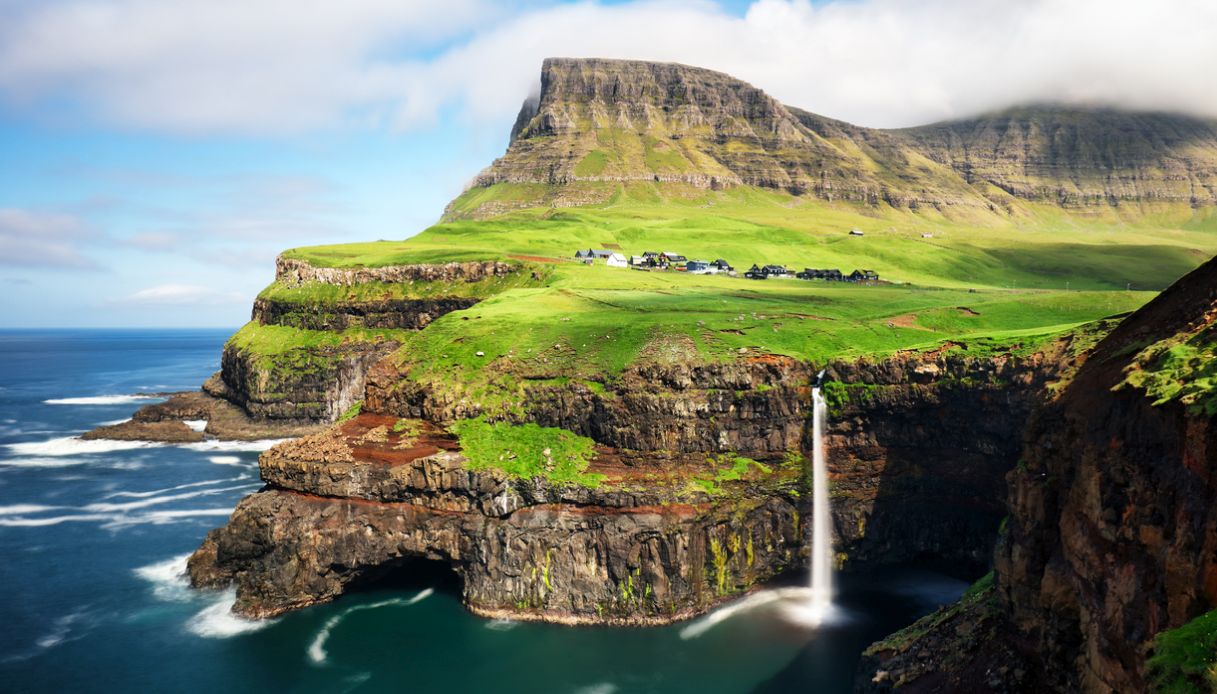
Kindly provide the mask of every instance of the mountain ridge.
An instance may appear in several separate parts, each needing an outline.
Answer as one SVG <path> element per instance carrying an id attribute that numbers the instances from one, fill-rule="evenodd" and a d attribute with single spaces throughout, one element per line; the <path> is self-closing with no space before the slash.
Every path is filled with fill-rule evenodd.
<path id="1" fill-rule="evenodd" d="M 1162 202 L 1200 206 L 1217 204 L 1217 121 L 1172 114 L 1055 106 L 1017 107 L 985 115 L 901 129 L 866 128 L 782 104 L 761 89 L 723 73 L 674 63 L 597 59 L 548 58 L 542 65 L 540 94 L 526 101 L 515 123 L 507 152 L 474 178 L 471 189 L 507 184 L 545 184 L 558 190 L 533 191 L 507 207 L 551 205 L 561 207 L 608 202 L 617 183 L 646 182 L 714 190 L 743 185 L 783 191 L 793 195 L 910 209 L 965 207 L 1011 214 L 1021 201 L 1045 202 L 1064 207 Z M 474 217 L 494 216 L 504 207 L 494 205 L 465 214 Z M 458 216 L 455 200 L 445 217 Z"/>

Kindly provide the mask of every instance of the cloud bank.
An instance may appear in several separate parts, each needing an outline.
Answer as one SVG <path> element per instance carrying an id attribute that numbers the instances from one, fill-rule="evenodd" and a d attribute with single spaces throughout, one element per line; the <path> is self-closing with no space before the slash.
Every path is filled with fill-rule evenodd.
<path id="1" fill-rule="evenodd" d="M 290 0 L 248 0 L 237 4 L 208 0 L 51 0 L 0 8 L 7 16 L 0 33 L 0 91 L 11 105 L 70 104 L 61 117 L 94 119 L 127 127 L 189 133 L 289 133 L 328 128 L 421 128 L 453 115 L 477 124 L 507 121 L 536 82 L 541 59 L 553 55 L 677 61 L 722 70 L 762 87 L 784 102 L 872 127 L 912 125 L 1027 102 L 1097 103 L 1143 109 L 1177 110 L 1217 118 L 1217 42 L 1210 36 L 1217 23 L 1217 4 L 1207 0 L 939 0 L 856 0 L 812 4 L 806 0 L 757 0 L 740 17 L 711 2 L 668 0 L 602 4 L 509 3 L 480 0 L 415 1 L 373 0 L 302 5 Z"/>

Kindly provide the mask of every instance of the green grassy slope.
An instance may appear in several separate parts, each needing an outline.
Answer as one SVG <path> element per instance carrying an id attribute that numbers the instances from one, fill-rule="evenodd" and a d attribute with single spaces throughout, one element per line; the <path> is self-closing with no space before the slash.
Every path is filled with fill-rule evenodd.
<path id="1" fill-rule="evenodd" d="M 916 213 L 889 208 L 826 202 L 743 186 L 723 192 L 698 191 L 694 197 L 681 197 L 685 189 L 671 185 L 636 183 L 617 186 L 611 204 L 569 209 L 530 208 L 483 221 L 462 220 L 439 223 L 407 241 L 312 247 L 289 251 L 287 255 L 325 266 L 377 265 L 530 255 L 570 258 L 577 248 L 617 246 L 626 254 L 670 250 L 695 258 L 724 258 L 742 270 L 754 263 L 780 263 L 800 270 L 804 266 L 875 269 L 886 280 L 929 286 L 992 288 L 1092 289 L 1161 289 L 1217 252 L 1217 221 L 1206 211 L 1171 205 L 1110 208 L 1088 214 L 1071 214 L 1049 206 L 1027 204 L 1025 213 L 1014 219 L 982 214 L 972 220 L 952 221 L 931 212 Z M 471 190 L 452 205 L 483 204 L 488 197 L 511 198 L 516 183 Z M 864 237 L 849 237 L 851 227 L 865 231 Z"/>

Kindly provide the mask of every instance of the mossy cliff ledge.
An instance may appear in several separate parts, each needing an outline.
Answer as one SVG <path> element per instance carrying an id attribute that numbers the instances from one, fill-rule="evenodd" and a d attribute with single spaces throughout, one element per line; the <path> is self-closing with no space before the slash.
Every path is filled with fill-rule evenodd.
<path id="1" fill-rule="evenodd" d="M 905 637 L 873 645 L 860 671 L 859 688 L 868 691 L 941 691 L 944 687 L 964 691 L 1211 691 L 1217 684 L 1217 657 L 1210 638 L 1195 658 L 1184 653 L 1190 640 L 1170 637 L 1177 630 L 1205 633 L 1198 621 L 1217 606 L 1217 430 L 1211 377 L 1213 344 L 1217 341 L 1217 261 L 1209 261 L 1124 321 L 1093 350 L 1062 392 L 1033 415 L 1025 435 L 1022 461 L 1008 476 L 1010 519 L 995 554 L 995 587 L 983 605 L 963 604 L 952 609 L 971 616 L 958 619 L 936 615 L 911 627 Z"/>
<path id="2" fill-rule="evenodd" d="M 282 255 L 276 261 L 276 281 L 256 298 L 251 322 L 225 345 L 219 379 L 212 379 L 204 389 L 241 407 L 254 419 L 284 422 L 328 423 L 334 421 L 362 398 L 366 373 L 371 366 L 398 347 L 404 337 L 448 313 L 470 307 L 496 291 L 521 265 L 495 261 L 396 265 L 377 267 L 323 267 Z"/>

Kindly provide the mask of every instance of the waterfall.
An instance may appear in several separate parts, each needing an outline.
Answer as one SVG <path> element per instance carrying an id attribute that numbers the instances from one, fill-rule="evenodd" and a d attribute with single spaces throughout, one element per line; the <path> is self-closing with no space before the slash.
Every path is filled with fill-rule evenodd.
<path id="1" fill-rule="evenodd" d="M 813 392 L 813 499 L 812 519 L 813 525 L 811 555 L 810 602 L 808 609 L 812 621 L 820 622 L 831 609 L 833 596 L 833 557 L 830 506 L 827 469 L 823 432 L 826 420 L 826 406 L 819 387 L 814 387 Z"/>

